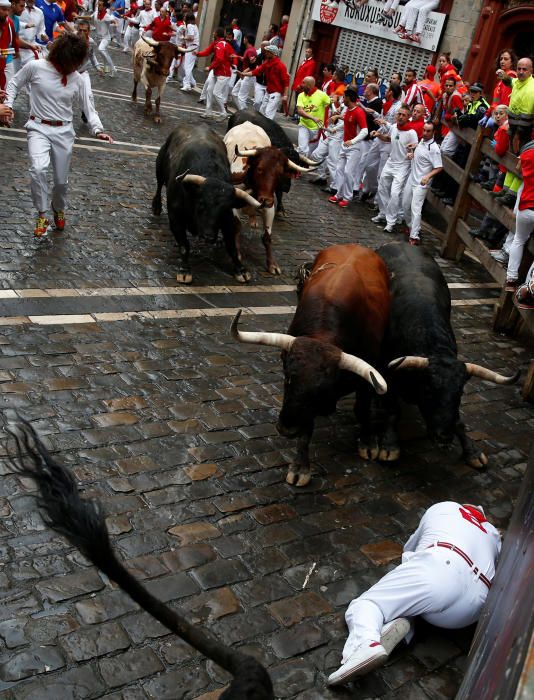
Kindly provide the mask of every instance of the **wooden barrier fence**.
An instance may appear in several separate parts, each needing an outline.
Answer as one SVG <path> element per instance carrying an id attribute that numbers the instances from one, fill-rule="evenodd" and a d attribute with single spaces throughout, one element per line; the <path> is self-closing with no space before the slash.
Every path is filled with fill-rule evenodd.
<path id="1" fill-rule="evenodd" d="M 471 236 L 468 220 L 477 203 L 510 231 L 515 231 L 515 216 L 510 209 L 501 205 L 471 177 L 477 173 L 482 159 L 487 156 L 493 161 L 502 165 L 515 174 L 519 174 L 517 168 L 517 158 L 510 153 L 501 158 L 496 155 L 485 130 L 460 129 L 453 127 L 452 131 L 471 147 L 465 167 L 461 167 L 447 156 L 443 157 L 444 170 L 458 185 L 458 191 L 453 207 L 445 205 L 430 190 L 427 195 L 427 202 L 448 222 L 441 250 L 441 256 L 458 261 L 467 248 L 497 282 L 503 285 L 503 290 L 495 308 L 493 326 L 495 331 L 505 333 L 514 337 L 526 333 L 534 338 L 534 311 L 520 310 L 513 302 L 513 294 L 504 290 L 507 270 L 490 256 L 489 250 L 479 238 Z M 534 361 L 532 361 L 523 386 L 523 399 L 534 402 Z M 534 239 L 531 238 L 526 247 L 520 270 L 520 280 L 525 275 L 534 257 Z"/>

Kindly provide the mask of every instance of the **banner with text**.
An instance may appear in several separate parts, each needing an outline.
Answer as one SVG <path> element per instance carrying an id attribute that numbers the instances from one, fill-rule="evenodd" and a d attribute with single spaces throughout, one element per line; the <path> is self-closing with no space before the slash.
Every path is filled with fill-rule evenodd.
<path id="1" fill-rule="evenodd" d="M 383 17 L 382 12 L 384 4 L 375 0 L 371 0 L 366 4 L 358 8 L 348 6 L 344 0 L 315 0 L 312 13 L 313 20 L 356 31 L 377 36 L 400 43 L 436 52 L 446 18 L 445 13 L 429 12 L 421 37 L 421 43 L 415 43 L 409 40 L 402 40 L 394 30 L 399 26 L 403 7 L 398 8 L 392 17 Z"/>

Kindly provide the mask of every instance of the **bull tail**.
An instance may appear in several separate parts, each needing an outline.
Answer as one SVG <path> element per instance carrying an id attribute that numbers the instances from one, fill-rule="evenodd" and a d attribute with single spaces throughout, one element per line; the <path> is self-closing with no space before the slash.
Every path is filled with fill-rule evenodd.
<path id="1" fill-rule="evenodd" d="M 236 677 L 230 686 L 228 698 L 271 700 L 273 696 L 271 680 L 265 668 L 252 657 L 231 649 L 203 630 L 192 625 L 179 614 L 151 594 L 125 567 L 117 557 L 110 541 L 102 508 L 98 501 L 81 498 L 73 476 L 69 469 L 55 460 L 42 443 L 31 425 L 23 419 L 16 426 L 6 428 L 15 441 L 15 451 L 10 450 L 10 465 L 17 473 L 34 479 L 37 484 L 39 493 L 37 499 L 46 524 L 64 537 L 88 559 L 118 585 L 138 604 L 172 632 Z"/>
<path id="2" fill-rule="evenodd" d="M 294 279 L 297 285 L 297 295 L 300 300 L 300 297 L 306 281 L 308 280 L 311 275 L 313 268 L 313 262 L 309 262 L 301 265 L 295 272 Z"/>

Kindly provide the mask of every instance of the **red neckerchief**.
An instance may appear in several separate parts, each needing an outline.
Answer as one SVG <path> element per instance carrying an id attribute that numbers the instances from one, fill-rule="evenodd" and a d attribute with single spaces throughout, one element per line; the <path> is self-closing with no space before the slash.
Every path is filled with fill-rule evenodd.
<path id="1" fill-rule="evenodd" d="M 384 116 L 388 113 L 390 109 L 394 102 L 394 100 L 392 99 L 384 102 L 383 107 L 383 112 L 382 112 Z"/>
<path id="2" fill-rule="evenodd" d="M 98 12 L 97 16 L 98 20 L 101 20 L 106 16 L 107 12 L 106 8 L 103 8 L 102 10 Z"/>
<path id="3" fill-rule="evenodd" d="M 407 131 L 411 129 L 413 129 L 413 122 L 407 122 L 406 124 L 401 126 L 402 125 L 396 124 L 398 131 Z"/>
<path id="4" fill-rule="evenodd" d="M 483 513 L 476 508 L 464 504 L 462 507 L 470 513 L 479 523 L 488 522 Z"/>
<path id="5" fill-rule="evenodd" d="M 65 73 L 61 66 L 60 66 L 55 62 L 49 58 L 48 59 L 51 64 L 62 77 L 61 78 L 61 82 L 63 86 L 67 86 L 67 80 L 69 73 Z"/>
<path id="6" fill-rule="evenodd" d="M 307 94 L 309 96 L 313 95 L 317 90 L 317 87 L 313 87 Z"/>

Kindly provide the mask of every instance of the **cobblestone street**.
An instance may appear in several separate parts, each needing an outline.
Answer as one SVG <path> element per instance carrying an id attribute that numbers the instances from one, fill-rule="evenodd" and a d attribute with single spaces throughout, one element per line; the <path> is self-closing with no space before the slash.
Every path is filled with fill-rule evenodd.
<path id="1" fill-rule="evenodd" d="M 175 125 L 197 122 L 202 111 L 197 93 L 185 94 L 172 82 L 163 98 L 161 126 L 143 116 L 144 91 L 137 105 L 130 102 L 132 77 L 128 57 L 114 49 L 118 78 L 92 76 L 97 111 L 117 142 L 110 146 L 92 139 L 78 119 L 65 233 L 34 241 L 24 125 L 27 99 L 18 98 L 14 128 L 0 130 L 2 155 L 0 257 L 0 407 L 30 419 L 50 449 L 73 469 L 84 494 L 102 499 L 115 548 L 151 592 L 221 638 L 262 660 L 272 674 L 276 697 L 309 700 L 359 698 L 416 700 L 453 698 L 462 679 L 474 629 L 445 631 L 420 623 L 413 644 L 396 650 L 385 666 L 343 689 L 327 690 L 325 679 L 338 665 L 346 633 L 343 615 L 348 602 L 398 563 L 403 544 L 429 504 L 448 499 L 484 505 L 489 520 L 506 528 L 524 472 L 534 424 L 534 407 L 521 399 L 520 385 L 500 386 L 473 378 L 466 386 L 462 410 L 471 436 L 491 459 L 487 470 L 477 471 L 462 464 L 459 445 L 450 453 L 433 447 L 416 412 L 406 407 L 402 421 L 403 457 L 393 465 L 359 460 L 351 397 L 339 403 L 336 415 L 318 421 L 311 448 L 313 477 L 309 486 L 298 490 L 284 481 L 296 445 L 274 429 L 284 386 L 279 350 L 235 344 L 227 331 L 236 309 L 243 308 L 242 329 L 286 332 L 295 305 L 294 270 L 329 244 L 357 242 L 374 248 L 393 238 L 372 223 L 370 209 L 357 203 L 342 211 L 304 176 L 294 182 L 285 202 L 287 217 L 274 220 L 274 251 L 283 271 L 281 278 L 267 275 L 260 234 L 244 225 L 241 252 L 253 279 L 248 287 L 236 285 L 223 244 L 194 240 L 192 250 L 193 287 L 177 286 L 178 253 L 164 210 L 160 218 L 151 215 L 156 151 Z M 215 700 L 229 677 L 147 615 L 40 520 L 29 480 L 14 476 L 2 458 L 0 470 L 0 695 L 7 700 L 68 700 L 78 698 L 117 700 L 178 699 Z M 476 262 L 465 256 L 459 264 L 437 258 L 452 289 L 454 322 L 461 358 L 509 375 L 528 366 L 532 348 L 491 331 L 492 310 L 500 290 Z M 437 240 L 427 233 L 424 246 L 437 256 Z"/>

